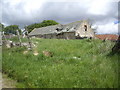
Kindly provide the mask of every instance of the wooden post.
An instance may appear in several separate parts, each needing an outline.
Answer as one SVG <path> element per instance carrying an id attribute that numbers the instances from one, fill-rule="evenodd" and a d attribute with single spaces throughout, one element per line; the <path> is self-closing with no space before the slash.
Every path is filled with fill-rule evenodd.
<path id="1" fill-rule="evenodd" d="M 19 31 L 17 29 L 18 40 L 19 38 L 20 45 L 21 47 L 21 41 Z"/>
<path id="2" fill-rule="evenodd" d="M 30 50 L 32 50 L 32 43 L 29 36 L 28 35 L 27 27 L 25 27 L 26 32 L 29 45 Z"/>
<path id="3" fill-rule="evenodd" d="M 7 40 L 5 34 L 4 36 L 4 32 L 3 30 L 2 34 L 4 38 L 6 43 L 7 43 Z"/>

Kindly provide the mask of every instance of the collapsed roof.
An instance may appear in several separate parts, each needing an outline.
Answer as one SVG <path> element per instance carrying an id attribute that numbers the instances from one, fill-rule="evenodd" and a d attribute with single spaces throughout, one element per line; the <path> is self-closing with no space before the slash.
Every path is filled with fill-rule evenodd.
<path id="1" fill-rule="evenodd" d="M 77 30 L 79 28 L 82 21 L 79 21 L 71 23 L 64 25 L 61 24 L 50 26 L 39 28 L 32 29 L 34 30 L 28 34 L 31 36 L 34 35 L 38 35 L 51 34 L 55 33 L 58 34 L 64 32 L 73 32 Z"/>

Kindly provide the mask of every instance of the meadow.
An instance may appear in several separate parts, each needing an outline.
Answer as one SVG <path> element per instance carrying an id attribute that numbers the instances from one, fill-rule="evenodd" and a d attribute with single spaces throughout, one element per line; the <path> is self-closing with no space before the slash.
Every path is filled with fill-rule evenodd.
<path id="1" fill-rule="evenodd" d="M 104 42 L 100 40 L 96 39 L 90 40 L 91 39 L 73 40 L 53 39 L 41 39 L 35 38 L 37 39 L 32 39 L 32 42 L 37 46 L 33 48 L 33 51 L 29 51 L 25 54 L 22 53 L 27 50 L 25 47 L 19 47 L 7 48 L 3 46 L 2 51 L 3 49 L 2 62 L 2 68 L 3 72 L 7 74 L 10 78 L 12 78 L 18 82 L 17 87 L 22 88 L 117 88 L 118 86 L 118 56 L 117 54 L 113 55 L 110 55 L 111 50 L 115 43 L 115 42 L 108 41 Z M 46 56 L 41 52 L 46 51 L 52 52 L 52 57 Z M 35 56 L 32 52 L 37 51 L 39 54 Z"/>

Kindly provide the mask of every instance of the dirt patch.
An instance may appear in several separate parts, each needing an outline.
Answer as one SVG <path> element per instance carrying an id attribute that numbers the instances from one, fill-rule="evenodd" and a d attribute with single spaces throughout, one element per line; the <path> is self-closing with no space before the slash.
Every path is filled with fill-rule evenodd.
<path id="1" fill-rule="evenodd" d="M 32 53 L 36 56 L 39 54 L 37 50 L 36 50 Z"/>
<path id="2" fill-rule="evenodd" d="M 1 78 L 0 79 L 0 89 L 3 88 L 16 88 L 15 83 L 16 85 L 16 81 L 13 80 L 8 77 L 6 76 L 8 75 L 2 74 L 0 73 Z"/>
<path id="3" fill-rule="evenodd" d="M 48 51 L 44 51 L 42 52 L 44 56 L 51 57 L 53 56 L 53 53 Z"/>
<path id="4" fill-rule="evenodd" d="M 23 54 L 27 54 L 28 52 L 29 51 L 24 51 Z"/>

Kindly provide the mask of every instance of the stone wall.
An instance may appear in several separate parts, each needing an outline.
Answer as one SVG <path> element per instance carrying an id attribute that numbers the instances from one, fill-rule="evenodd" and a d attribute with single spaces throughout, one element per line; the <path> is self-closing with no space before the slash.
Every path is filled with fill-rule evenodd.
<path id="1" fill-rule="evenodd" d="M 88 21 L 83 21 L 80 26 L 76 32 L 76 36 L 83 37 L 93 38 L 94 36 L 94 32 L 91 27 Z"/>
<path id="2" fill-rule="evenodd" d="M 67 39 L 76 39 L 75 34 L 75 32 L 64 32 L 64 38 Z"/>
<path id="3" fill-rule="evenodd" d="M 75 32 L 62 32 L 64 33 L 55 34 L 57 33 L 51 34 L 47 34 L 41 35 L 31 36 L 34 37 L 42 38 L 51 39 L 75 39 L 76 37 L 75 36 Z"/>

